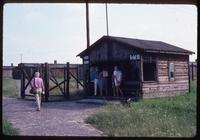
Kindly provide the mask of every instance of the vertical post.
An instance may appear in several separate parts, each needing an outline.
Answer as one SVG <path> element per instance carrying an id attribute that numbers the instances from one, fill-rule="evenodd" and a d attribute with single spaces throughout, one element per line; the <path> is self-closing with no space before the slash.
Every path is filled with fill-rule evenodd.
<path id="1" fill-rule="evenodd" d="M 70 69 L 69 65 L 70 67 L 69 62 L 67 62 L 67 82 L 66 89 L 67 93 L 66 98 L 70 99 L 69 98 L 69 82 L 70 78 L 69 73 L 69 67 Z"/>
<path id="2" fill-rule="evenodd" d="M 67 66 L 64 66 L 64 97 L 66 97 L 66 79 L 67 81 L 66 77 L 67 73 L 66 75 L 67 71 Z"/>
<path id="3" fill-rule="evenodd" d="M 79 65 L 77 63 L 76 74 L 77 79 L 79 79 L 79 75 L 78 77 L 79 73 Z M 79 88 L 79 85 L 77 80 L 76 85 L 76 87 Z"/>
<path id="4" fill-rule="evenodd" d="M 49 70 L 48 63 L 45 63 L 44 76 L 45 92 L 45 101 L 48 102 L 49 92 Z"/>
<path id="5" fill-rule="evenodd" d="M 192 66 L 191 72 L 192 70 L 192 82 L 194 79 L 194 71 L 193 66 L 194 66 L 192 61 L 191 68 Z"/>
<path id="6" fill-rule="evenodd" d="M 188 56 L 188 60 L 187 58 L 188 62 L 188 76 L 189 88 L 189 94 L 191 91 L 191 86 L 190 73 L 190 69 L 189 58 L 189 54 Z"/>
<path id="7" fill-rule="evenodd" d="M 84 96 L 87 96 L 88 92 L 87 89 L 88 89 L 87 78 L 87 67 L 84 63 L 83 66 L 83 77 L 84 91 Z M 83 61 L 84 61 L 84 60 L 83 59 Z"/>
<path id="8" fill-rule="evenodd" d="M 107 36 L 109 36 L 108 21 L 108 16 L 107 3 L 106 4 L 106 22 L 107 32 Z"/>
<path id="9" fill-rule="evenodd" d="M 86 1 L 86 27 L 87 41 L 87 49 L 90 45 L 90 39 L 89 26 L 89 8 L 88 1 Z"/>
<path id="10" fill-rule="evenodd" d="M 41 67 L 41 73 L 40 71 L 41 77 L 44 81 L 44 72 L 45 74 L 44 69 L 44 64 L 41 64 L 40 69 Z M 44 97 L 46 96 L 42 94 L 41 97 L 42 102 L 46 101 L 45 100 Z M 31 68 L 31 75 L 33 75 L 32 71 L 34 70 Z M 44 86 L 45 86 L 45 85 L 44 84 Z"/>
<path id="11" fill-rule="evenodd" d="M 143 94 L 142 96 L 143 92 L 143 89 L 142 91 L 143 85 L 143 57 L 141 53 L 140 58 L 140 71 L 139 69 L 140 73 L 139 71 L 140 77 L 140 81 L 139 79 L 140 85 L 140 89 L 139 98 L 142 99 Z"/>
<path id="12" fill-rule="evenodd" d="M 25 76 L 23 70 L 24 66 L 25 65 L 21 63 L 20 65 L 21 77 L 21 97 L 24 98 L 25 98 Z"/>

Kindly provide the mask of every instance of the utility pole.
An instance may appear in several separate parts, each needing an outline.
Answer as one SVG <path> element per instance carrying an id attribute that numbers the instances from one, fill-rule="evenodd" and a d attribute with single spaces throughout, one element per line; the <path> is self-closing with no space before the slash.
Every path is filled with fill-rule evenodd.
<path id="1" fill-rule="evenodd" d="M 89 26 L 89 8 L 88 1 L 86 1 L 86 27 L 87 41 L 87 49 L 90 45 L 90 39 Z"/>
<path id="2" fill-rule="evenodd" d="M 90 79 L 89 76 L 90 76 L 89 72 L 90 68 L 89 64 L 85 64 L 83 65 L 84 77 L 84 81 L 83 79 L 84 87 L 84 95 L 87 96 L 89 92 L 90 83 Z M 87 47 L 88 49 L 90 45 L 90 41 L 89 26 L 89 7 L 88 0 L 86 2 L 86 33 L 87 43 Z M 84 57 L 83 59 L 85 59 Z"/>
<path id="3" fill-rule="evenodd" d="M 107 32 L 107 36 L 109 36 L 108 21 L 108 16 L 107 3 L 106 4 L 106 22 Z"/>

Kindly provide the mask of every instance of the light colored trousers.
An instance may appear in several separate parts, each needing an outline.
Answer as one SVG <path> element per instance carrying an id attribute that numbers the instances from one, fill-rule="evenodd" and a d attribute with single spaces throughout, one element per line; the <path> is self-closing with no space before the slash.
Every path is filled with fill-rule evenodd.
<path id="1" fill-rule="evenodd" d="M 37 108 L 38 109 L 40 110 L 41 106 L 41 100 L 42 88 L 38 88 L 37 90 L 36 88 L 36 92 L 35 96 L 36 100 Z"/>
<path id="2" fill-rule="evenodd" d="M 94 79 L 94 95 L 97 96 L 97 92 L 98 82 L 99 80 L 98 79 Z"/>

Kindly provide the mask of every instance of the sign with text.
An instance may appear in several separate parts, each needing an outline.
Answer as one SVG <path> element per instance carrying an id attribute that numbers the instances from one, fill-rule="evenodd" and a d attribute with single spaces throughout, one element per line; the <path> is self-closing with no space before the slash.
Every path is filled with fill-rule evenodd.
<path id="1" fill-rule="evenodd" d="M 138 54 L 134 54 L 130 55 L 130 60 L 140 60 L 140 55 Z"/>
<path id="2" fill-rule="evenodd" d="M 89 64 L 89 56 L 84 56 L 83 60 L 83 64 Z"/>

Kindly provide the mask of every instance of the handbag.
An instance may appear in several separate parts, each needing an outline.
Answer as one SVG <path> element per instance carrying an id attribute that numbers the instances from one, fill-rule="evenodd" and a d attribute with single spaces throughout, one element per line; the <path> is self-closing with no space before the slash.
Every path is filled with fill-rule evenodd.
<path id="1" fill-rule="evenodd" d="M 36 93 L 35 88 L 36 87 L 33 87 L 32 87 L 29 92 L 32 94 L 35 94 Z M 34 86 L 35 86 L 35 77 L 34 79 Z"/>

